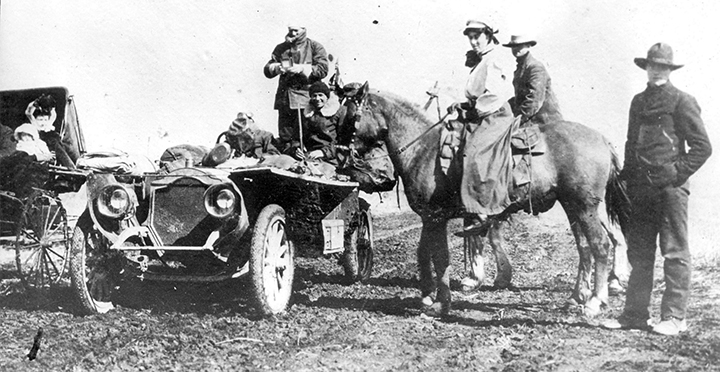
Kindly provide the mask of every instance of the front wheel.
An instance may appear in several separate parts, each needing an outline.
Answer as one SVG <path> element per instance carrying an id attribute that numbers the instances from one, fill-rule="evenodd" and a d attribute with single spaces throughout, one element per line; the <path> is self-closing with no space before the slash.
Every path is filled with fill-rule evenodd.
<path id="1" fill-rule="evenodd" d="M 107 240 L 99 231 L 89 228 L 82 228 L 78 225 L 74 230 L 70 254 L 70 273 L 73 290 L 78 300 L 82 313 L 88 315 L 108 312 L 114 308 L 112 296 L 119 282 L 119 277 L 122 266 L 121 253 L 110 251 Z"/>
<path id="2" fill-rule="evenodd" d="M 250 275 L 252 283 L 254 299 L 259 311 L 264 315 L 272 315 L 285 311 L 291 296 L 294 277 L 294 251 L 293 246 L 286 233 L 285 211 L 279 205 L 271 204 L 262 209 L 255 223 L 251 242 Z"/>
<path id="3" fill-rule="evenodd" d="M 372 217 L 368 203 L 360 198 L 360 209 L 358 219 L 358 226 L 351 235 L 343 259 L 343 265 L 346 278 L 353 282 L 368 280 L 372 276 L 374 250 Z"/>

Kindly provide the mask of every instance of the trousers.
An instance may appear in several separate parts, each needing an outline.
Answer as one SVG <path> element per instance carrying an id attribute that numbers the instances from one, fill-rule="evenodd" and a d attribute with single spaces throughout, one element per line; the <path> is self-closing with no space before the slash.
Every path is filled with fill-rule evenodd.
<path id="1" fill-rule="evenodd" d="M 625 315 L 648 320 L 650 313 L 650 305 L 654 276 L 654 265 L 658 242 L 664 262 L 663 266 L 665 286 L 661 306 L 661 319 L 672 317 L 685 319 L 690 290 L 692 264 L 688 241 L 688 210 L 689 186 L 687 182 L 679 187 L 669 186 L 661 189 L 647 185 L 628 185 L 628 192 L 632 205 L 631 217 L 626 236 L 628 250 L 627 254 L 631 269 L 626 296 Z"/>

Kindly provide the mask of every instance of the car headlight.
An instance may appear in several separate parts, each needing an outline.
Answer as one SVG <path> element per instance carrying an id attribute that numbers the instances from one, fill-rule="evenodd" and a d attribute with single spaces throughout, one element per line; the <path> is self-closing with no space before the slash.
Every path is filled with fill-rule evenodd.
<path id="1" fill-rule="evenodd" d="M 125 188 L 119 185 L 108 185 L 103 188 L 100 193 L 97 201 L 98 211 L 103 215 L 107 217 L 116 219 L 118 218 L 125 217 L 128 213 L 132 211 L 132 204 L 130 196 Z"/>
<path id="2" fill-rule="evenodd" d="M 207 212 L 212 216 L 218 218 L 224 218 L 230 216 L 235 212 L 237 204 L 238 196 L 231 186 L 224 184 L 214 185 L 207 189 L 204 195 L 204 202 Z"/>

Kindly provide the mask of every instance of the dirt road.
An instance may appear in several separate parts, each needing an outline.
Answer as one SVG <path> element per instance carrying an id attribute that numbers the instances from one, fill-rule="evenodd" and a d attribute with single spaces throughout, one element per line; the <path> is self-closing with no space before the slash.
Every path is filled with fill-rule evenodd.
<path id="1" fill-rule="evenodd" d="M 569 229 L 561 219 L 540 219 L 520 215 L 507 231 L 508 250 L 515 269 L 514 284 L 518 289 L 496 291 L 489 287 L 467 294 L 457 291 L 462 265 L 461 239 L 452 236 L 454 305 L 449 318 L 435 319 L 421 314 L 416 286 L 415 248 L 419 237 L 419 219 L 411 213 L 395 213 L 376 218 L 375 226 L 378 237 L 374 276 L 364 284 L 345 285 L 340 266 L 330 258 L 298 258 L 293 304 L 286 314 L 261 320 L 247 301 L 246 282 L 241 280 L 215 285 L 161 285 L 142 283 L 123 290 L 124 299 L 116 311 L 103 315 L 83 317 L 73 316 L 74 304 L 68 288 L 61 288 L 44 298 L 27 296 L 14 285 L 8 263 L 0 265 L 0 323 L 0 370 L 133 371 L 137 370 L 280 371 L 598 371 L 720 371 L 720 317 L 718 313 L 720 273 L 717 260 L 697 260 L 688 332 L 678 337 L 663 337 L 639 331 L 607 331 L 596 326 L 596 320 L 584 318 L 579 308 L 564 308 L 576 275 L 577 256 Z M 27 355 L 40 326 L 44 331 L 43 339 L 37 360 L 28 361 Z M 605 316 L 618 316 L 623 298 L 613 297 Z M 656 280 L 654 310 L 657 315 L 662 281 Z M 493 274 L 493 261 L 488 262 L 488 273 Z"/>

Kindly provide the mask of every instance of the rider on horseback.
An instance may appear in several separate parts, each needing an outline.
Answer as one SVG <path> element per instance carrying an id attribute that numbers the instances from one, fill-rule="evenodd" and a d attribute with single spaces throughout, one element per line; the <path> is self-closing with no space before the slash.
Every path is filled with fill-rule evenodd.
<path id="1" fill-rule="evenodd" d="M 551 87 L 551 79 L 545 66 L 531 55 L 530 48 L 536 45 L 536 41 L 524 35 L 512 35 L 509 43 L 502 45 L 510 48 L 517 61 L 517 65 L 512 83 L 515 91 L 515 96 L 510 100 L 514 115 L 522 115 L 522 123 L 529 121 L 540 124 L 559 121 L 563 120 L 556 97 Z"/>
<path id="2" fill-rule="evenodd" d="M 448 108 L 449 112 L 457 111 L 459 121 L 464 124 L 464 141 L 459 152 L 463 154 L 463 168 L 461 184 L 461 199 L 466 212 L 465 227 L 461 235 L 467 236 L 479 234 L 486 228 L 487 216 L 499 214 L 510 205 L 509 189 L 512 185 L 512 163 L 510 153 L 510 139 L 514 126 L 514 118 L 506 98 L 502 94 L 509 85 L 503 72 L 496 60 L 495 46 L 500 43 L 494 35 L 498 32 L 485 22 L 469 20 L 463 33 L 467 36 L 472 48 L 466 55 L 466 64 L 471 70 L 465 89 L 466 102 L 454 103 Z"/>

